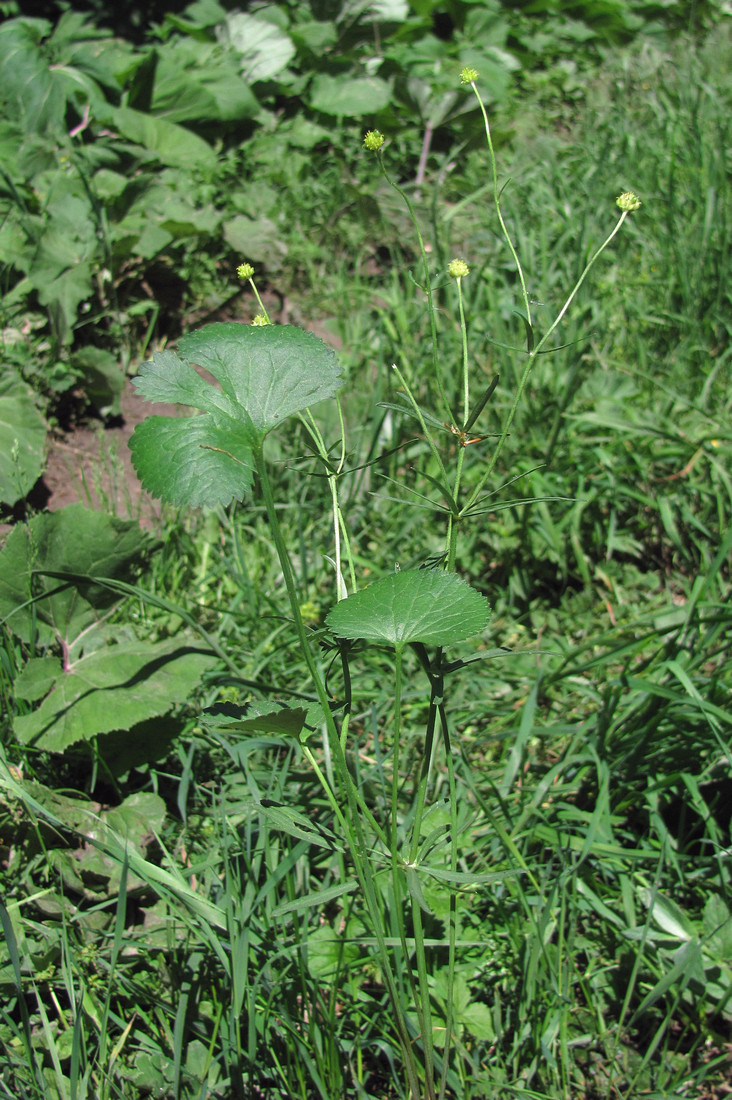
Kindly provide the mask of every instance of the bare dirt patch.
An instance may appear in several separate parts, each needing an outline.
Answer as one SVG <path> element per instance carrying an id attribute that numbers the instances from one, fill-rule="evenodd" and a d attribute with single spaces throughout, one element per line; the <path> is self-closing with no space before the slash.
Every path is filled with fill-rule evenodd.
<path id="1" fill-rule="evenodd" d="M 125 519 L 136 519 L 145 527 L 158 527 L 163 507 L 143 490 L 133 468 L 128 444 L 135 427 L 153 411 L 150 403 L 139 396 L 128 379 L 121 398 L 122 417 L 107 425 L 101 422 L 88 421 L 76 426 L 71 432 L 56 432 L 50 437 L 48 456 L 40 490 L 48 494 L 44 506 L 50 510 L 57 510 L 80 500 L 91 508 L 111 513 Z M 180 407 L 156 404 L 155 414 L 167 416 L 180 414 Z"/>

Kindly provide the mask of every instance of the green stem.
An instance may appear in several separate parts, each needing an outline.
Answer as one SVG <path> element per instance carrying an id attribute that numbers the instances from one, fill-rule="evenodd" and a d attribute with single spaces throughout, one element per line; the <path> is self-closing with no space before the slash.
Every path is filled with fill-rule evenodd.
<path id="1" fill-rule="evenodd" d="M 446 1092 L 449 1063 L 449 1055 L 452 1038 L 454 1007 L 453 1002 L 453 993 L 456 967 L 457 919 L 456 894 L 453 890 L 450 894 L 450 901 L 448 921 L 448 973 L 446 1011 L 446 1027 L 439 1095 L 439 1100 L 444 1100 Z M 453 873 L 457 872 L 458 841 L 457 798 L 454 762 L 452 753 L 446 709 L 440 698 L 439 707 L 441 724 L 447 764 L 450 802 L 450 868 Z"/>
<path id="2" fill-rule="evenodd" d="M 262 301 L 253 278 L 250 277 L 248 280 L 254 294 L 259 305 L 262 314 L 265 320 L 268 325 L 272 323 L 270 319 L 267 311 Z"/>
<path id="3" fill-rule="evenodd" d="M 424 933 L 418 899 L 411 897 L 411 909 L 415 951 L 417 962 L 419 993 L 415 987 L 406 935 L 402 882 L 404 866 L 399 850 L 398 827 L 399 785 L 400 773 L 399 762 L 401 735 L 402 666 L 403 648 L 398 646 L 395 652 L 395 676 L 392 765 L 391 813 L 390 834 L 392 877 L 395 910 L 403 954 L 422 1039 L 425 1058 L 425 1088 L 427 1100 L 434 1100 L 434 1056 L 429 1005 L 429 990 L 424 943 Z"/>
<path id="4" fill-rule="evenodd" d="M 501 194 L 498 184 L 498 178 L 497 165 L 487 113 L 481 97 L 474 82 L 470 83 L 476 96 L 483 118 L 490 158 L 493 178 L 493 187 L 494 201 L 499 222 L 505 239 L 515 264 L 521 285 L 524 305 L 529 326 L 532 324 L 529 298 L 522 267 L 517 253 L 509 234 L 502 215 L 500 202 Z"/>
<path id="5" fill-rule="evenodd" d="M 454 419 L 444 390 L 438 352 L 436 317 L 429 265 L 427 254 L 418 220 L 412 204 L 406 192 L 397 184 L 393 181 L 386 170 L 381 152 L 377 152 L 378 161 L 383 174 L 388 184 L 400 195 L 406 206 L 417 236 L 420 254 L 422 259 L 425 285 L 424 289 L 427 296 L 432 348 L 433 367 L 438 389 L 448 420 Z"/>
<path id="6" fill-rule="evenodd" d="M 628 211 L 623 211 L 615 227 L 591 257 L 554 321 L 549 328 L 529 354 L 510 409 L 494 452 L 486 469 L 461 512 L 463 515 L 474 505 L 495 467 L 507 438 L 534 363 L 549 338 L 556 329 L 573 301 L 592 267 L 617 234 L 628 215 Z"/>
<path id="7" fill-rule="evenodd" d="M 384 979 L 395 1018 L 395 1026 L 404 1057 L 406 1074 L 413 1100 L 420 1100 L 419 1073 L 403 1008 L 396 984 L 385 936 L 382 906 L 380 905 L 368 856 L 368 848 L 359 811 L 356 789 L 348 767 L 329 701 L 323 677 L 314 657 L 300 611 L 299 598 L 291 563 L 280 525 L 272 490 L 264 461 L 262 442 L 252 450 L 255 469 L 260 481 L 271 532 L 282 570 L 291 610 L 301 650 L 323 711 L 330 751 L 335 762 L 338 779 L 347 801 L 348 815 L 342 818 L 346 828 L 346 840 L 358 879 L 365 897 L 377 944 Z"/>
<path id="8" fill-rule="evenodd" d="M 469 381 L 469 365 L 467 332 L 462 291 L 462 277 L 456 279 L 457 284 L 462 350 L 463 392 L 464 414 L 462 418 L 462 423 L 467 423 L 470 412 Z"/>
<path id="9" fill-rule="evenodd" d="M 441 474 L 447 484 L 447 474 L 439 452 L 430 433 L 419 405 L 414 397 L 406 380 L 396 364 L 392 364 L 392 368 L 395 372 L 403 389 L 406 394 L 418 420 L 430 448 L 431 452 L 437 463 Z"/>

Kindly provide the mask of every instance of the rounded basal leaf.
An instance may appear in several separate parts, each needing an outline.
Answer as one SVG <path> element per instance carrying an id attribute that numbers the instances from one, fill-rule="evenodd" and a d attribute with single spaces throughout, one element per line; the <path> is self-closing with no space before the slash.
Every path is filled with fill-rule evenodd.
<path id="1" fill-rule="evenodd" d="M 251 487 L 253 474 L 253 463 L 248 431 L 239 423 L 232 420 L 219 421 L 208 415 L 181 418 L 149 417 L 136 427 L 129 444 L 135 469 L 145 489 L 165 502 L 192 507 L 227 505 L 234 500 L 242 500 Z"/>
<path id="2" fill-rule="evenodd" d="M 191 506 L 212 506 L 242 499 L 252 485 L 252 451 L 261 446 L 267 434 L 290 415 L 335 394 L 340 381 L 340 369 L 333 351 L 315 336 L 290 325 L 255 327 L 234 323 L 211 324 L 179 340 L 180 356 L 170 351 L 159 354 L 142 366 L 134 385 L 148 400 L 186 405 L 202 411 L 205 415 L 186 419 L 154 417 L 137 426 L 130 443 L 134 466 L 146 490 L 168 502 Z M 201 376 L 196 367 L 206 369 L 216 382 Z"/>
<path id="3" fill-rule="evenodd" d="M 398 649 L 411 642 L 441 646 L 462 641 L 482 631 L 488 623 L 490 610 L 486 599 L 456 575 L 434 570 L 411 570 L 399 572 L 381 579 L 336 605 L 327 616 L 326 623 L 334 633 L 348 639 L 360 639 L 389 644 Z"/>
<path id="4" fill-rule="evenodd" d="M 7 619 L 9 629 L 27 644 L 41 632 L 44 644 L 48 628 L 68 645 L 120 599 L 120 595 L 103 585 L 77 579 L 67 586 L 60 578 L 40 575 L 45 571 L 132 581 L 153 544 L 136 523 L 87 509 L 78 502 L 54 512 L 40 514 L 13 528 L 0 554 L 0 620 Z"/>
<path id="5" fill-rule="evenodd" d="M 103 647 L 74 660 L 66 670 L 57 660 L 55 670 L 49 661 L 40 669 L 36 665 L 22 683 L 24 690 L 37 698 L 41 686 L 53 683 L 53 687 L 37 709 L 16 718 L 15 732 L 19 741 L 49 752 L 61 752 L 71 745 L 114 730 L 126 730 L 151 717 L 167 713 L 177 703 L 185 700 L 198 684 L 202 675 L 213 667 L 217 659 L 209 653 L 198 649 L 181 635 L 164 643 L 135 642 Z"/>
<path id="6" fill-rule="evenodd" d="M 258 438 L 262 438 L 287 417 L 335 394 L 341 382 L 340 368 L 334 352 L 317 337 L 294 326 L 273 326 L 255 327 L 232 323 L 220 323 L 207 326 L 182 338 L 179 343 L 180 355 L 210 372 L 219 383 L 224 394 L 244 412 Z"/>

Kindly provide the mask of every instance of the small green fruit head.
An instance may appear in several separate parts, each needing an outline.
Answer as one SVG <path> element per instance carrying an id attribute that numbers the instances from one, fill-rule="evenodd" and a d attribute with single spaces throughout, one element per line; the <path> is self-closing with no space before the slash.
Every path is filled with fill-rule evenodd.
<path id="1" fill-rule="evenodd" d="M 449 264 L 447 270 L 449 276 L 454 279 L 459 279 L 465 277 L 470 274 L 470 269 L 465 261 L 461 259 L 454 259 Z"/>
<path id="2" fill-rule="evenodd" d="M 618 196 L 616 200 L 616 204 L 619 209 L 625 213 L 636 211 L 642 205 L 635 193 L 631 191 L 627 191 Z"/>
<path id="3" fill-rule="evenodd" d="M 381 132 L 374 130 L 370 130 L 365 134 L 364 141 L 364 145 L 369 151 L 376 152 L 380 150 L 383 145 L 385 140 L 384 136 Z"/>
<path id="4" fill-rule="evenodd" d="M 261 327 L 269 325 L 271 323 L 268 319 L 264 314 L 260 313 L 255 316 L 250 324 L 254 327 Z"/>
<path id="5" fill-rule="evenodd" d="M 248 263 L 242 263 L 237 268 L 237 275 L 241 280 L 250 279 L 254 274 L 254 268 Z"/>
<path id="6" fill-rule="evenodd" d="M 460 71 L 460 78 L 461 84 L 466 85 L 474 83 L 478 80 L 479 73 L 475 68 L 465 67 Z"/>

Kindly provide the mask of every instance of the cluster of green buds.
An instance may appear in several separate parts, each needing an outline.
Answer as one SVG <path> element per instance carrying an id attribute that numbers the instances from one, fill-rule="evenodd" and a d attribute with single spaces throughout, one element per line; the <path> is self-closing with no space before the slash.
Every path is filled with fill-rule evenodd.
<path id="1" fill-rule="evenodd" d="M 369 130 L 364 137 L 364 145 L 369 151 L 378 152 L 382 147 L 385 141 L 384 135 L 380 132 L 376 130 Z"/>
<path id="2" fill-rule="evenodd" d="M 616 205 L 622 212 L 627 213 L 635 211 L 640 208 L 641 202 L 638 198 L 635 193 L 630 190 L 619 195 L 616 200 Z"/>
<path id="3" fill-rule="evenodd" d="M 447 272 L 450 277 L 454 279 L 460 279 L 469 275 L 470 270 L 466 262 L 462 259 L 457 258 L 448 263 Z"/>

